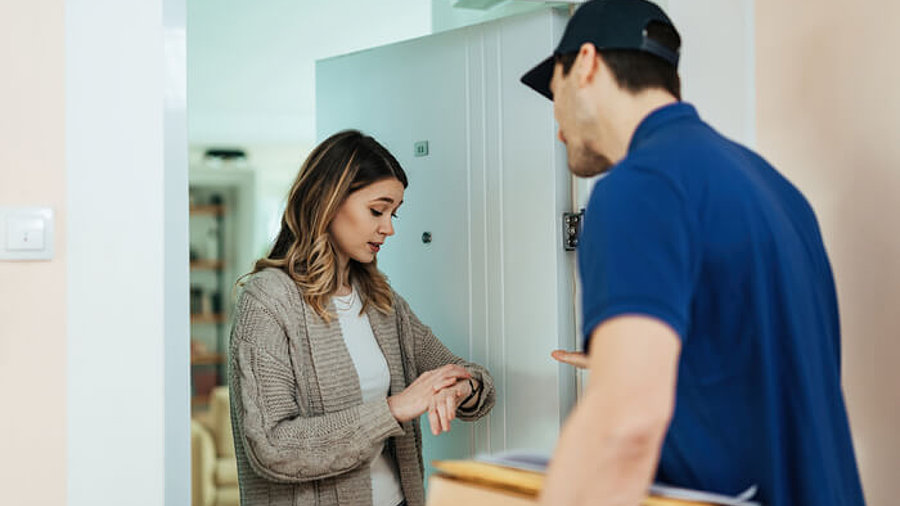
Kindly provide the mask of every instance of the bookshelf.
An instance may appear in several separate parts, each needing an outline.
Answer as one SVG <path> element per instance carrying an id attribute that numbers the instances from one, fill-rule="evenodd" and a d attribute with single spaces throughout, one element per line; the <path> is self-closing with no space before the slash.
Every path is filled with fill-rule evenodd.
<path id="1" fill-rule="evenodd" d="M 192 415 L 200 414 L 208 409 L 210 390 L 227 382 L 228 339 L 230 334 L 233 305 L 232 288 L 238 277 L 248 271 L 253 260 L 252 255 L 254 212 L 254 173 L 248 168 L 211 168 L 199 166 L 191 168 L 189 175 L 190 197 L 190 269 L 191 389 Z"/>

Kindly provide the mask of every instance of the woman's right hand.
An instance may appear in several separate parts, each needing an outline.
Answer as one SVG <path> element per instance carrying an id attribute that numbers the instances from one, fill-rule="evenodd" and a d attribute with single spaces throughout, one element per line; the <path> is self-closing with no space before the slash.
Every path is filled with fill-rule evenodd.
<path id="1" fill-rule="evenodd" d="M 418 417 L 428 410 L 432 399 L 436 392 L 453 385 L 459 380 L 471 377 L 470 373 L 462 367 L 454 364 L 449 364 L 439 368 L 423 373 L 402 392 L 387 399 L 389 408 L 393 416 L 400 422 L 410 421 Z"/>

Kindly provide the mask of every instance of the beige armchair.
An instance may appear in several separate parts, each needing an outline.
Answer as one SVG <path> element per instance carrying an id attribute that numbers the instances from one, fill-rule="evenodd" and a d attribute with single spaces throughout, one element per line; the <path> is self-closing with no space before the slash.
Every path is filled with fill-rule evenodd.
<path id="1" fill-rule="evenodd" d="M 191 419 L 191 440 L 192 506 L 239 506 L 239 491 L 235 453 L 229 407 L 229 394 L 227 386 L 218 386 L 211 391 L 209 416 L 201 420 Z"/>

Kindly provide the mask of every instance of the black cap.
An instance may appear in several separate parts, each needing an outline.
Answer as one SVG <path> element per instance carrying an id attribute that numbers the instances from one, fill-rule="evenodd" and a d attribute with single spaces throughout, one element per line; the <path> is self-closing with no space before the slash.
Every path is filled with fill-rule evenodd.
<path id="1" fill-rule="evenodd" d="M 578 52 L 582 44 L 590 42 L 599 50 L 606 49 L 628 49 L 641 50 L 655 55 L 670 63 L 677 68 L 679 57 L 679 53 L 646 36 L 646 29 L 651 22 L 660 22 L 674 27 L 672 22 L 659 6 L 646 0 L 590 0 L 579 7 L 568 22 L 562 38 L 553 54 L 522 76 L 520 81 L 549 99 L 553 99 L 549 86 L 553 73 L 556 57 L 563 54 Z"/>

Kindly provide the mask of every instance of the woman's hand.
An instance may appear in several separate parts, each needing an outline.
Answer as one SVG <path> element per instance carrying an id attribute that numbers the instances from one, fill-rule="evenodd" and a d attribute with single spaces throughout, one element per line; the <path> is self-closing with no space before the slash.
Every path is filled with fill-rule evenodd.
<path id="1" fill-rule="evenodd" d="M 456 412 L 461 402 L 469 396 L 472 392 L 472 384 L 468 381 L 459 380 L 453 385 L 445 388 L 435 393 L 428 411 L 428 417 L 432 434 L 436 436 L 443 432 L 448 432 L 451 427 L 451 422 L 456 416 Z"/>
<path id="2" fill-rule="evenodd" d="M 449 364 L 442 367 L 423 373 L 402 392 L 387 399 L 389 408 L 393 416 L 401 423 L 415 419 L 433 406 L 433 401 L 436 395 L 457 384 L 459 380 L 468 379 L 472 375 L 462 367 L 454 364 Z M 432 432 L 434 432 L 434 426 L 432 422 Z"/>

